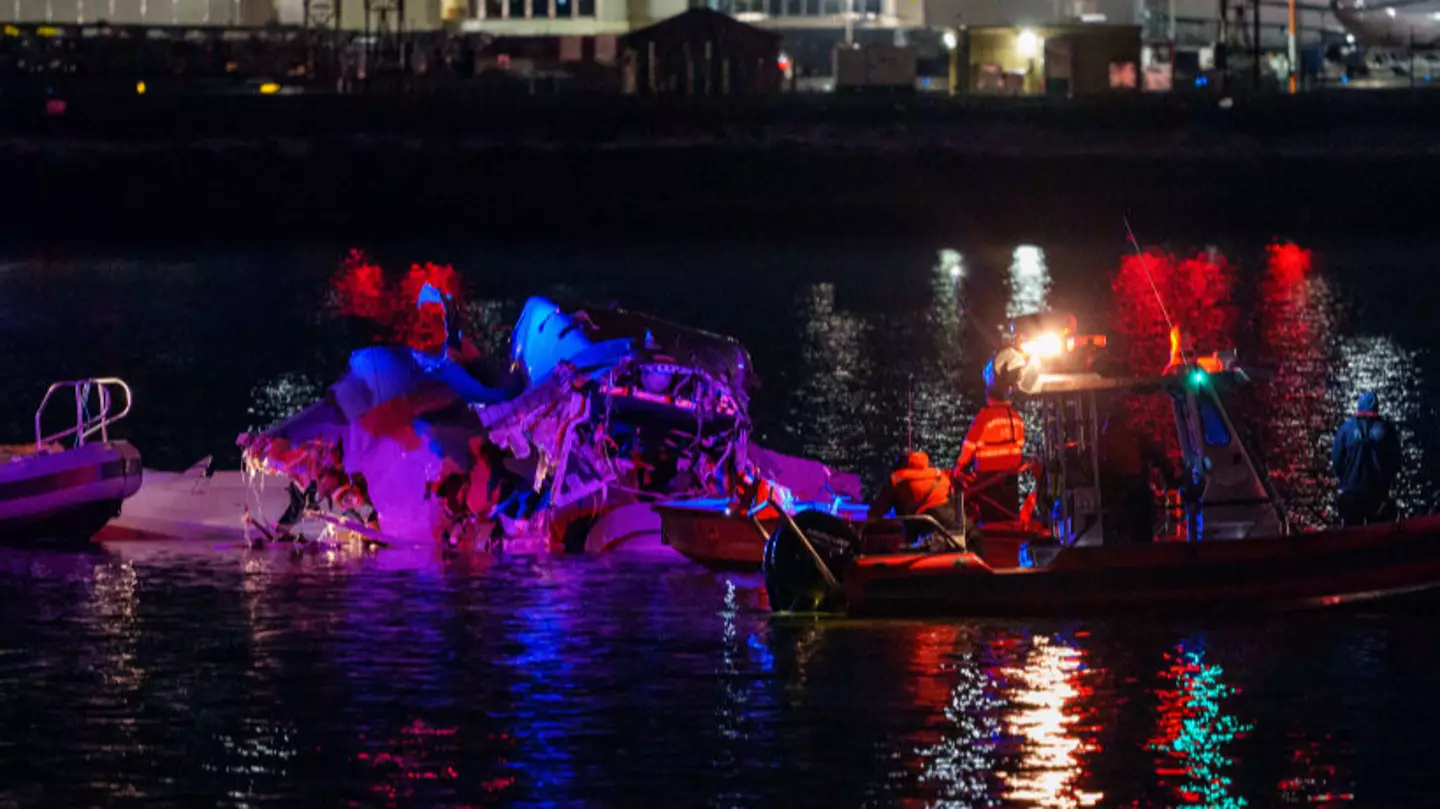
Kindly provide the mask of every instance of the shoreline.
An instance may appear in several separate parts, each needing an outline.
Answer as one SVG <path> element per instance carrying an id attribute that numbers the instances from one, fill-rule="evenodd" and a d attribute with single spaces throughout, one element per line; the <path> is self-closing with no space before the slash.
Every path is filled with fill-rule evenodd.
<path id="1" fill-rule="evenodd" d="M 1440 182 L 1440 96 L 1389 106 L 1367 97 L 1324 108 L 1301 97 L 1240 104 L 1228 111 L 1187 99 L 1132 105 L 998 105 L 982 110 L 934 103 L 810 102 L 793 105 L 705 105 L 516 103 L 446 110 L 436 97 L 208 99 L 158 112 L 147 105 L 101 108 L 0 131 L 0 167 L 14 192 L 7 221 L 11 244 L 355 239 L 480 238 L 494 240 L 699 240 L 736 237 L 766 241 L 932 238 L 979 229 L 1006 239 L 1111 227 L 1127 212 L 1192 229 L 1196 237 L 1355 232 L 1427 234 L 1433 226 L 1423 194 Z M 1377 119 L 1356 113 L 1383 109 L 1394 113 Z M 1299 116 L 1291 127 L 1282 114 L 1287 105 Z M 258 120 L 243 119 L 244 110 L 264 110 Z"/>
<path id="2" fill-rule="evenodd" d="M 1199 160 L 951 155 L 925 150 L 898 153 L 861 149 L 831 154 L 793 145 L 743 151 L 716 147 L 610 150 L 500 148 L 480 153 L 325 146 L 299 151 L 275 145 L 235 150 L 162 149 L 119 157 L 71 152 L 43 156 L 0 149 L 0 167 L 15 189 L 7 220 L 10 244 L 251 242 L 338 239 L 401 241 L 430 238 L 477 238 L 490 240 L 693 241 L 739 238 L 758 241 L 928 239 L 981 230 L 997 238 L 1033 238 L 1110 229 L 1125 214 L 1170 224 L 1196 238 L 1346 233 L 1428 234 L 1434 226 L 1422 192 L 1440 185 L 1440 161 L 1430 157 L 1354 159 L 1320 158 Z"/>
<path id="3" fill-rule="evenodd" d="M 1318 91 L 1297 95 L 1195 93 L 1091 96 L 1068 99 L 975 96 L 956 98 L 933 94 L 892 97 L 797 93 L 752 97 L 644 97 L 578 92 L 533 95 L 440 88 L 343 94 L 325 92 L 268 97 L 245 92 L 209 92 L 153 87 L 140 97 L 131 86 L 92 78 L 63 83 L 41 82 L 20 88 L 0 83 L 0 132 L 7 136 L 152 140 L 173 137 L 295 136 L 320 138 L 358 133 L 511 138 L 539 135 L 558 142 L 583 143 L 654 137 L 800 131 L 818 131 L 847 136 L 905 130 L 958 132 L 1004 125 L 1069 134 L 1174 134 L 1184 132 L 1282 138 L 1355 130 L 1440 130 L 1440 88 Z M 64 102 L 63 114 L 49 114 L 48 102 Z"/>

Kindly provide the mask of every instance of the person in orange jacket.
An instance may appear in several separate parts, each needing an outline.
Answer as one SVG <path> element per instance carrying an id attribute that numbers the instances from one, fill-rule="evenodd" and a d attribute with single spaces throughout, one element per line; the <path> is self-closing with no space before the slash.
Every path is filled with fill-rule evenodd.
<path id="1" fill-rule="evenodd" d="M 772 482 L 763 475 L 753 461 L 737 462 L 732 457 L 722 470 L 717 470 L 720 482 L 727 487 L 728 509 L 742 513 L 767 503 L 753 515 L 763 521 L 778 519 L 782 513 L 776 506 L 777 501 L 782 505 L 792 500 L 793 495 L 786 487 Z"/>
<path id="2" fill-rule="evenodd" d="M 1001 481 L 986 487 L 981 496 L 1011 511 L 1019 504 L 1019 473 L 1023 465 L 1023 450 L 1025 442 L 1025 429 L 1022 417 L 1001 388 L 992 388 L 987 391 L 987 404 L 977 413 L 969 428 L 953 473 L 957 479 L 963 479 L 969 473 L 978 476 L 1004 475 Z"/>
<path id="3" fill-rule="evenodd" d="M 868 519 L 877 519 L 886 515 L 893 509 L 897 516 L 929 515 L 949 531 L 959 530 L 952 494 L 952 485 L 949 474 L 932 466 L 928 454 L 922 451 L 908 453 L 903 463 L 887 478 L 869 509 Z M 913 542 L 929 532 L 923 524 L 907 523 L 905 529 L 907 537 Z"/>

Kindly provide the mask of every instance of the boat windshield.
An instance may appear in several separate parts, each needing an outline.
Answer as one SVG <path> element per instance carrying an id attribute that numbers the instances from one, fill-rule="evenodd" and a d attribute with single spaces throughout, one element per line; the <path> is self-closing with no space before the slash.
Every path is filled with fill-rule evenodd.
<path id="1" fill-rule="evenodd" d="M 1232 438 L 1228 426 L 1214 403 L 1207 398 L 1202 398 L 1199 403 L 1199 411 L 1201 419 L 1202 432 L 1205 443 L 1212 447 L 1224 447 L 1230 445 Z"/>

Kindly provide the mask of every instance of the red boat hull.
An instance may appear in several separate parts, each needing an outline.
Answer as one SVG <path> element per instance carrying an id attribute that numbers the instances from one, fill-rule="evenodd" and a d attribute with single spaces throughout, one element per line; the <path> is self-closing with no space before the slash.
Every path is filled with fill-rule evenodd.
<path id="1" fill-rule="evenodd" d="M 659 504 L 654 509 L 660 514 L 662 527 L 661 541 L 685 557 L 713 570 L 753 571 L 760 569 L 764 548 L 764 541 L 749 521 L 725 516 L 723 510 L 717 512 L 705 508 Z M 774 530 L 776 520 L 763 522 L 767 531 Z"/>
<path id="2" fill-rule="evenodd" d="M 1440 515 L 1384 525 L 1273 538 L 1205 543 L 1160 543 L 1137 547 L 1066 548 L 1044 569 L 995 569 L 969 554 L 894 554 L 862 556 L 845 571 L 844 586 L 849 612 L 856 615 L 944 615 L 967 616 L 1055 615 L 1285 609 L 1327 606 L 1440 587 Z"/>
<path id="3" fill-rule="evenodd" d="M 762 536 L 750 520 L 727 515 L 725 509 L 727 501 L 715 498 L 655 504 L 654 508 L 661 518 L 661 541 L 689 559 L 713 570 L 750 572 L 760 570 L 767 536 L 775 530 L 780 520 L 761 520 L 766 533 Z M 842 516 L 853 522 L 862 522 L 865 517 L 864 506 L 848 506 L 842 509 Z"/>

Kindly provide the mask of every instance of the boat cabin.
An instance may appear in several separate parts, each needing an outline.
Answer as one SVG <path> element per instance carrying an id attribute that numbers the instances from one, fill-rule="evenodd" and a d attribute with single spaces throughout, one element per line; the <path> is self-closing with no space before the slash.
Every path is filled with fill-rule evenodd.
<path id="1" fill-rule="evenodd" d="M 1230 355 L 1199 357 L 1182 349 L 1178 332 L 1172 334 L 1172 357 L 1169 366 L 1158 376 L 1133 378 L 1109 377 L 1090 371 L 1074 371 L 1072 359 L 1057 351 L 1048 356 L 1029 354 L 1017 386 L 1022 399 L 1040 403 L 1040 443 L 1035 464 L 1037 520 L 1049 528 L 1050 540 L 1031 543 L 1021 551 L 1021 565 L 1044 564 L 1045 548 L 1099 545 L 1120 540 L 1107 520 L 1117 504 L 1105 503 L 1102 482 L 1101 430 L 1120 398 L 1141 395 L 1165 397 L 1172 411 L 1180 452 L 1179 485 L 1166 493 L 1163 528 L 1157 522 L 1156 541 L 1237 540 L 1286 534 L 1285 511 L 1258 459 L 1232 421 L 1223 401 L 1225 392 L 1249 381 Z"/>

